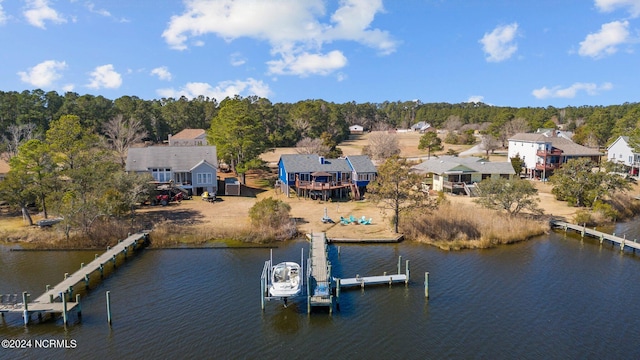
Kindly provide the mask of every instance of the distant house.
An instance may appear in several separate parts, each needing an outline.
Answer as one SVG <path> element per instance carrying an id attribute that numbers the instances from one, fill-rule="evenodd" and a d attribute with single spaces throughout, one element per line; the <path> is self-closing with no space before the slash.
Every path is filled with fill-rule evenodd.
<path id="1" fill-rule="evenodd" d="M 297 196 L 325 199 L 346 197 L 350 194 L 356 199 L 361 198 L 369 182 L 375 180 L 377 173 L 376 169 L 368 156 L 362 155 L 336 159 L 328 159 L 315 154 L 287 154 L 281 156 L 278 162 L 279 180 L 280 189 L 289 197 L 293 191 Z"/>
<path id="2" fill-rule="evenodd" d="M 432 130 L 432 128 L 430 124 L 424 121 L 421 121 L 411 126 L 411 130 L 416 131 L 422 133 Z"/>
<path id="3" fill-rule="evenodd" d="M 204 146 L 208 145 L 206 137 L 206 131 L 202 129 L 185 129 L 174 135 L 169 135 L 168 140 L 169 146 Z"/>
<path id="4" fill-rule="evenodd" d="M 511 179 L 516 173 L 512 166 L 511 162 L 490 162 L 484 159 L 477 157 L 466 157 L 442 156 L 438 158 L 432 158 L 412 167 L 412 172 L 424 174 L 426 179 L 424 183 L 425 186 L 436 191 L 446 191 L 456 194 L 466 194 L 470 196 L 475 196 L 475 184 L 489 178 L 496 178 L 501 177 L 507 179 Z"/>
<path id="5" fill-rule="evenodd" d="M 633 151 L 633 149 L 629 143 L 629 136 L 619 136 L 607 149 L 607 161 L 613 162 L 625 165 L 626 167 L 631 168 L 631 171 L 635 176 L 637 173 L 637 169 L 640 165 L 640 154 Z M 636 170 L 633 171 L 634 167 Z"/>
<path id="6" fill-rule="evenodd" d="M 156 182 L 170 182 L 187 190 L 196 195 L 200 195 L 206 191 L 212 194 L 217 193 L 217 158 L 215 146 L 151 146 L 140 148 L 129 148 L 125 169 L 129 172 L 150 173 Z"/>
<path id="7" fill-rule="evenodd" d="M 558 129 L 544 128 L 540 128 L 536 130 L 536 133 L 546 135 L 544 136 L 550 137 L 554 136 L 557 137 L 561 137 L 570 140 L 572 140 L 573 136 L 573 133 L 568 131 L 563 131 Z"/>
<path id="8" fill-rule="evenodd" d="M 349 130 L 351 134 L 361 134 L 365 131 L 364 130 L 363 126 L 359 125 L 353 125 L 349 127 Z"/>
<path id="9" fill-rule="evenodd" d="M 559 168 L 570 159 L 581 158 L 588 158 L 595 163 L 599 163 L 602 153 L 596 150 L 577 144 L 566 138 L 554 136 L 555 132 L 548 135 L 542 133 L 519 133 L 509 139 L 508 158 L 511 159 L 518 156 L 524 161 L 524 165 L 527 177 L 545 179 L 552 175 L 554 170 Z"/>

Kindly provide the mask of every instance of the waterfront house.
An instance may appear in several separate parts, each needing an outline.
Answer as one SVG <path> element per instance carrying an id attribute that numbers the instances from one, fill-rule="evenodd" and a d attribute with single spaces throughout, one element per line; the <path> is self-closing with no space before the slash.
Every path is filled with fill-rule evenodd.
<path id="1" fill-rule="evenodd" d="M 475 184 L 485 179 L 501 177 L 507 179 L 512 179 L 516 173 L 512 166 L 511 162 L 491 162 L 479 157 L 470 157 L 440 156 L 439 158 L 433 157 L 419 164 L 412 167 L 410 171 L 425 175 L 425 180 L 423 183 L 423 190 L 447 191 L 456 194 L 466 194 L 470 196 L 476 196 L 476 191 Z"/>
<path id="2" fill-rule="evenodd" d="M 570 159 L 581 158 L 587 158 L 598 164 L 603 154 L 597 150 L 593 149 L 577 144 L 570 140 L 563 137 L 557 137 L 553 131 L 552 133 L 520 133 L 513 136 L 509 139 L 508 156 L 509 159 L 519 156 L 523 161 L 526 175 L 530 178 L 546 179 L 553 174 L 553 171 L 559 168 Z"/>
<path id="3" fill-rule="evenodd" d="M 154 180 L 161 183 L 170 182 L 189 191 L 194 195 L 200 195 L 205 191 L 215 195 L 217 191 L 217 158 L 215 146 L 149 146 L 147 147 L 129 149 L 125 168 L 127 172 L 147 173 L 151 174 Z"/>
<path id="4" fill-rule="evenodd" d="M 607 149 L 607 160 L 615 163 L 622 164 L 629 169 L 630 173 L 634 175 L 638 175 L 638 169 L 640 166 L 640 154 L 635 153 L 629 142 L 629 136 L 619 136 Z"/>
<path id="5" fill-rule="evenodd" d="M 376 169 L 369 157 L 365 155 L 351 156 L 335 159 L 327 159 L 316 154 L 286 154 L 281 156 L 278 162 L 278 188 L 289 197 L 292 193 L 298 196 L 309 197 L 313 199 L 318 198 L 326 200 L 330 198 L 343 198 L 350 195 L 355 199 L 360 199 L 364 193 L 369 182 L 375 180 L 377 173 Z"/>
<path id="6" fill-rule="evenodd" d="M 202 129 L 184 129 L 176 134 L 168 136 L 168 142 L 169 146 L 204 146 L 208 145 L 206 137 L 206 131 Z"/>

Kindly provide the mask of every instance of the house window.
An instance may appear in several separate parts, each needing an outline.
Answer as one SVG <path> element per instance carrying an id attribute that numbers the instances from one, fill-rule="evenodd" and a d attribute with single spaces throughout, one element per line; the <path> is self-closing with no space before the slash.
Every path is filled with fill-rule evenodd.
<path id="1" fill-rule="evenodd" d="M 504 179 L 508 179 L 507 180 L 509 179 L 509 174 L 500 174 L 500 177 Z"/>
<path id="2" fill-rule="evenodd" d="M 491 177 L 491 175 L 489 174 L 482 174 L 481 176 L 481 180 L 485 180 Z"/>
<path id="3" fill-rule="evenodd" d="M 358 180 L 361 181 L 371 181 L 375 179 L 375 174 L 370 173 L 367 173 L 363 174 L 358 174 Z"/>
<path id="4" fill-rule="evenodd" d="M 171 179 L 172 174 L 171 173 L 171 169 L 165 168 L 154 168 L 152 169 L 151 170 L 152 176 L 156 182 L 169 182 Z"/>
<path id="5" fill-rule="evenodd" d="M 199 173 L 197 174 L 196 183 L 199 184 L 211 184 L 213 181 L 213 177 L 212 173 Z"/>

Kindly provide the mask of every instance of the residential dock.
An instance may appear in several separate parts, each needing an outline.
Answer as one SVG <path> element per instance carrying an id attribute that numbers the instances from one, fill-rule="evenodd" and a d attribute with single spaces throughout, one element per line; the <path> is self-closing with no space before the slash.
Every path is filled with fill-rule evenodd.
<path id="1" fill-rule="evenodd" d="M 25 325 L 29 323 L 30 315 L 36 313 L 40 319 L 43 314 L 62 314 L 66 326 L 68 319 L 68 312 L 75 309 L 80 313 L 80 295 L 76 294 L 74 303 L 74 291 L 79 285 L 84 283 L 84 287 L 88 290 L 91 278 L 95 277 L 94 273 L 99 273 L 100 279 L 104 276 L 105 267 L 111 264 L 110 268 L 115 269 L 118 257 L 123 255 L 126 260 L 128 255 L 148 243 L 148 233 L 140 232 L 129 236 L 113 247 L 108 247 L 106 251 L 88 264 L 81 264 L 80 269 L 71 275 L 65 274 L 63 280 L 52 288 L 47 284 L 45 293 L 32 301 L 29 300 L 30 295 L 24 292 L 20 303 L 17 294 L 12 297 L 8 295 L 0 295 L 0 313 L 3 317 L 5 313 L 22 313 Z"/>
<path id="2" fill-rule="evenodd" d="M 333 296 L 331 293 L 332 288 L 331 277 L 331 266 L 328 257 L 327 240 L 326 233 L 312 233 L 311 238 L 310 247 L 307 276 L 307 299 L 308 313 L 313 306 L 329 306 L 330 313 L 332 310 Z"/>
<path id="3" fill-rule="evenodd" d="M 581 237 L 587 236 L 599 239 L 601 245 L 605 240 L 610 242 L 615 245 L 619 245 L 622 252 L 626 246 L 634 250 L 640 249 L 640 243 L 635 239 L 631 241 L 625 238 L 627 236 L 621 237 L 617 236 L 615 234 L 610 234 L 591 229 L 583 225 L 577 225 L 561 221 L 554 221 L 551 222 L 552 227 L 564 229 L 565 233 L 569 230 L 575 231 L 581 235 Z"/>

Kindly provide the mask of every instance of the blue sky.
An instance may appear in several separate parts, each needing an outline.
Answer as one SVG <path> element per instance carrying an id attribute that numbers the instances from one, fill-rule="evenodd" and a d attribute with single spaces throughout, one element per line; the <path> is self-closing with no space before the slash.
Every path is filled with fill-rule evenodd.
<path id="1" fill-rule="evenodd" d="M 148 99 L 206 96 L 220 100 L 233 95 L 266 97 L 273 102 L 294 102 L 310 99 L 322 99 L 336 103 L 357 102 L 410 101 L 460 103 L 470 101 L 502 106 L 526 107 L 608 105 L 640 101 L 640 0 L 343 0 L 337 1 L 299 0 L 0 0 L 0 91 L 40 90 L 99 95 L 112 99 L 127 95 Z"/>

